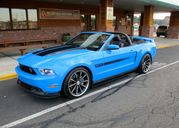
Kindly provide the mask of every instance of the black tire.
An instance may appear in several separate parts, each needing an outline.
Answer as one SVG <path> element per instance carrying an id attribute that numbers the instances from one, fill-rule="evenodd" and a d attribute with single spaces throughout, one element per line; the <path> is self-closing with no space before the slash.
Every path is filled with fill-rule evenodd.
<path id="1" fill-rule="evenodd" d="M 91 83 L 91 76 L 88 70 L 82 67 L 78 67 L 80 68 L 76 68 L 69 73 L 66 77 L 63 84 L 62 93 L 64 96 L 71 99 L 78 98 L 84 95 L 87 91 L 91 85 L 92 81 Z M 77 94 L 78 90 L 83 91 L 81 94 Z M 83 77 L 85 78 L 82 78 Z M 75 91 L 77 92 L 74 92 Z"/>
<path id="2" fill-rule="evenodd" d="M 143 74 L 147 73 L 150 69 L 152 62 L 151 56 L 149 54 L 145 54 L 143 57 L 137 70 L 138 73 Z"/>

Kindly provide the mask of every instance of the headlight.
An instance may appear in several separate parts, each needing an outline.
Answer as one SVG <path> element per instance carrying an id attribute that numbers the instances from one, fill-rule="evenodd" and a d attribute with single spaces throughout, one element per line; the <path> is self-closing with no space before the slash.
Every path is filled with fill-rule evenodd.
<path id="1" fill-rule="evenodd" d="M 50 76 L 55 75 L 54 71 L 50 69 L 38 69 L 39 71 L 42 75 L 46 75 Z"/>

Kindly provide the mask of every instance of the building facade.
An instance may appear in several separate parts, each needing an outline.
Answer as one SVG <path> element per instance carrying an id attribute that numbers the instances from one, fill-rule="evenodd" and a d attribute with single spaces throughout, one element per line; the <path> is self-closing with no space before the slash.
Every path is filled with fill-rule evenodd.
<path id="1" fill-rule="evenodd" d="M 160 1 L 152 3 L 146 2 L 142 2 L 139 0 L 134 1 L 132 0 L 75 0 L 77 1 L 69 0 L 32 0 L 28 1 L 18 0 L 0 0 L 0 42 L 5 41 L 28 40 L 48 38 L 49 37 L 58 39 L 59 42 L 61 42 L 61 36 L 65 33 L 69 33 L 73 36 L 82 31 L 111 31 L 124 32 L 129 35 L 133 35 L 133 28 L 134 12 L 139 12 L 142 14 L 141 18 L 140 31 L 140 35 L 149 37 L 153 36 L 153 12 L 169 11 L 171 12 L 170 25 L 168 35 L 169 38 L 175 38 L 179 39 L 179 5 L 174 6 Z"/>

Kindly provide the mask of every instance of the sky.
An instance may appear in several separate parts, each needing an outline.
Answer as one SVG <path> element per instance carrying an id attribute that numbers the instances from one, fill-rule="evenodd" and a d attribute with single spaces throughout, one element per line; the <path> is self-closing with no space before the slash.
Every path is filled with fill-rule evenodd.
<path id="1" fill-rule="evenodd" d="M 179 0 L 157 0 L 160 1 L 171 4 L 178 5 L 179 5 Z"/>
<path id="2" fill-rule="evenodd" d="M 170 13 L 154 13 L 154 19 L 163 19 L 167 16 L 170 16 Z"/>
<path id="3" fill-rule="evenodd" d="M 170 16 L 170 13 L 154 13 L 154 17 L 153 15 L 154 19 L 163 19 L 167 16 Z M 141 15 L 139 14 L 135 14 L 135 16 L 139 17 Z"/>

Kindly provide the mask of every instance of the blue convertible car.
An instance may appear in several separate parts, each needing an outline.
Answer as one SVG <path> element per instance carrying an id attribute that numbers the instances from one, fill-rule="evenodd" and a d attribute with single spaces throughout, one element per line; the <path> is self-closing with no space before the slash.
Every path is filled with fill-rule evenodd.
<path id="1" fill-rule="evenodd" d="M 90 86 L 95 83 L 115 76 L 121 74 L 133 71 L 137 71 L 140 73 L 144 73 L 148 72 L 155 57 L 156 53 L 156 46 L 153 39 L 148 38 L 144 37 L 134 36 L 129 37 L 129 36 L 123 33 L 101 32 L 83 32 L 78 35 L 63 45 L 35 51 L 27 54 L 19 58 L 18 61 L 19 65 L 15 68 L 18 75 L 18 80 L 20 84 L 26 89 L 32 93 L 37 95 L 46 96 L 56 96 L 61 92 L 65 95 L 70 98 L 76 98 L 81 96 L 86 93 Z"/>

